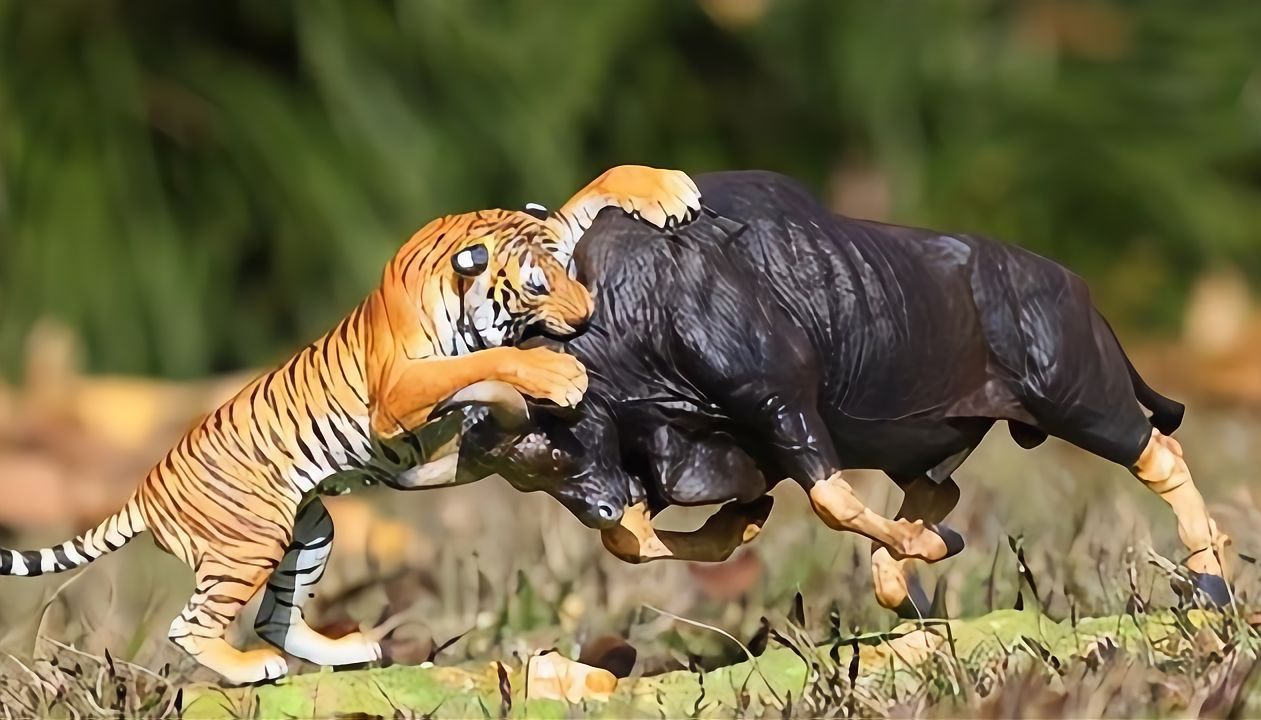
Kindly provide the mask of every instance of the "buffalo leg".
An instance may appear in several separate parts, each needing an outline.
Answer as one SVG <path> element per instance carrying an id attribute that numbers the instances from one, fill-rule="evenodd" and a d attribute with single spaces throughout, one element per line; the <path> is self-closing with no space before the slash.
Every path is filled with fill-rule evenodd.
<path id="1" fill-rule="evenodd" d="M 770 459 L 779 477 L 791 477 L 807 491 L 814 511 L 823 522 L 834 530 L 855 532 L 887 546 L 895 559 L 909 557 L 932 562 L 946 558 L 962 548 L 953 532 L 944 528 L 926 527 L 923 522 L 889 519 L 869 509 L 855 493 L 841 472 L 841 463 L 827 427 L 815 408 L 803 399 L 786 395 L 773 395 L 751 404 L 757 409 L 753 415 L 769 435 L 774 449 Z M 747 412 L 737 406 L 738 412 Z"/>
<path id="2" fill-rule="evenodd" d="M 694 531 L 675 531 L 657 530 L 652 526 L 650 513 L 643 502 L 625 509 L 620 525 L 601 532 L 604 545 L 612 554 L 626 562 L 638 564 L 661 559 L 671 559 L 698 562 L 720 562 L 727 559 L 737 548 L 753 540 L 760 532 L 772 507 L 772 498 L 764 496 L 750 503 L 729 502 L 706 521 L 702 527 Z"/>
<path id="3" fill-rule="evenodd" d="M 771 427 L 777 452 L 775 459 L 781 470 L 807 490 L 815 514 L 833 530 L 855 532 L 886 546 L 894 559 L 913 558 L 933 562 L 949 557 L 963 548 L 961 538 L 947 528 L 926 526 L 923 521 L 891 520 L 868 508 L 854 492 L 840 470 L 841 464 L 823 421 L 814 409 L 795 404 L 786 405 L 769 402 L 762 405 L 772 419 Z"/>
<path id="4" fill-rule="evenodd" d="M 1131 469 L 1132 473 L 1150 490 L 1155 493 L 1171 507 L 1177 519 L 1179 536 L 1189 553 L 1185 564 L 1194 574 L 1196 585 L 1218 604 L 1223 605 L 1229 603 L 1229 592 L 1225 583 L 1222 560 L 1225 547 L 1231 542 L 1228 536 L 1218 530 L 1215 521 L 1210 517 L 1202 497 L 1195 485 L 1178 442 L 1154 429 L 1147 446 Z"/>
<path id="5" fill-rule="evenodd" d="M 810 500 L 817 515 L 832 529 L 859 533 L 885 546 L 892 558 L 900 560 L 909 558 L 935 562 L 954 555 L 962 549 L 962 539 L 955 533 L 943 527 L 928 525 L 922 520 L 888 519 L 871 510 L 854 493 L 851 487 L 838 470 L 823 481 L 815 483 L 809 490 Z"/>
<path id="6" fill-rule="evenodd" d="M 896 611 L 903 617 L 920 617 L 928 610 L 924 597 L 913 598 L 908 583 L 908 574 L 911 569 L 911 561 L 907 559 L 893 559 L 888 547 L 878 542 L 872 542 L 872 571 L 876 598 L 881 606 Z M 931 525 L 940 522 L 955 508 L 959 498 L 959 488 L 950 476 L 938 483 L 926 477 L 919 477 L 903 485 L 904 499 L 896 517 L 900 519 L 919 520 Z"/>

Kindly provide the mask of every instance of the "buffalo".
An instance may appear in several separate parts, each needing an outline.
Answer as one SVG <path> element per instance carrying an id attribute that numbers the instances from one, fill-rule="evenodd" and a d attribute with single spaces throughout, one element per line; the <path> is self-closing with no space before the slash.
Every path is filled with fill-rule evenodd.
<path id="1" fill-rule="evenodd" d="M 632 563 L 664 558 L 719 561 L 757 534 L 770 510 L 769 489 L 789 477 L 807 492 L 817 516 L 832 529 L 858 532 L 872 540 L 872 568 L 879 604 L 908 616 L 925 612 L 924 599 L 907 581 L 910 560 L 937 561 L 961 551 L 964 539 L 942 524 L 960 496 L 952 474 L 998 421 L 1005 421 L 1015 442 L 1029 449 L 1052 435 L 1126 468 L 1173 509 L 1194 587 L 1215 604 L 1229 602 L 1220 556 L 1228 540 L 1210 517 L 1172 434 L 1181 421 L 1184 406 L 1155 392 L 1139 376 L 1080 278 L 1047 258 L 990 239 L 836 216 L 793 180 L 773 173 L 753 171 L 697 175 L 704 211 L 697 220 L 669 231 L 654 230 L 617 212 L 602 213 L 578 245 L 572 261 L 579 278 L 595 291 L 598 304 L 587 333 L 567 345 L 589 371 L 590 388 L 578 409 L 564 411 L 535 403 L 524 426 L 484 412 L 465 424 L 458 469 L 467 478 L 498 474 L 521 491 L 546 490 L 594 529 L 612 553 Z M 881 469 L 904 491 L 904 502 L 893 520 L 866 508 L 844 479 L 846 469 Z M 650 518 L 668 505 L 726 505 L 696 532 L 655 531 Z"/>

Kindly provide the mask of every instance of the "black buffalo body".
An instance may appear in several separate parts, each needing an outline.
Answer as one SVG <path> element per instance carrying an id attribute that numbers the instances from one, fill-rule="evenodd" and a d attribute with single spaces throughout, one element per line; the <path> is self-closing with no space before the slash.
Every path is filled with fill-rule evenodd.
<path id="1" fill-rule="evenodd" d="M 479 475 L 495 471 L 523 490 L 548 490 L 590 526 L 608 527 L 628 504 L 645 499 L 651 508 L 755 500 L 785 477 L 809 486 L 841 468 L 879 468 L 900 484 L 924 477 L 943 483 L 997 421 L 1006 420 L 1016 441 L 1029 448 L 1051 434 L 1123 466 L 1135 463 L 1155 428 L 1170 434 L 1182 419 L 1182 405 L 1156 394 L 1140 380 L 1080 278 L 1046 258 L 983 238 L 836 217 L 794 181 L 765 171 L 697 176 L 707 213 L 673 233 L 657 231 L 616 212 L 604 213 L 581 241 L 575 258 L 580 278 L 598 293 L 590 332 L 568 345 L 589 369 L 590 389 L 578 412 L 538 411 L 534 433 L 511 440 L 476 431 L 460 462 Z"/>

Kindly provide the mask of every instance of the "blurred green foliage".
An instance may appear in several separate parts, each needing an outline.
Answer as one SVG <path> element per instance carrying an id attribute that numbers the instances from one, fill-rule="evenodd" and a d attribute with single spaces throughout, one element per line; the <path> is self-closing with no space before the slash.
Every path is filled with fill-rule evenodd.
<path id="1" fill-rule="evenodd" d="M 1101 304 L 1120 324 L 1146 329 L 1172 326 L 1188 280 L 1206 264 L 1233 263 L 1261 272 L 1261 3 L 1011 2 L 1000 0 L 853 2 L 838 0 L 466 0 L 354 1 L 3 0 L 0 4 L 0 369 L 17 371 L 23 337 L 37 316 L 56 316 L 83 333 L 94 370 L 187 376 L 273 360 L 324 330 L 374 285 L 384 260 L 412 231 L 439 214 L 535 201 L 556 204 L 609 165 L 631 162 L 701 171 L 758 167 L 793 173 L 844 210 L 1007 238 L 1066 262 L 1093 281 Z"/>

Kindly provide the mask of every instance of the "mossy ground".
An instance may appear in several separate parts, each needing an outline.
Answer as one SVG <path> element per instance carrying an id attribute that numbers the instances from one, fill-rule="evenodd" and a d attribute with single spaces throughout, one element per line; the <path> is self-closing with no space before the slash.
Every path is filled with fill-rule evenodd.
<path id="1" fill-rule="evenodd" d="M 942 643 L 933 651 L 914 658 L 899 643 L 922 629 L 912 622 L 856 643 L 808 644 L 803 636 L 767 650 L 758 657 L 704 673 L 683 670 L 625 680 L 608 702 L 591 700 L 578 705 L 525 697 L 522 671 L 477 664 L 452 667 L 398 667 L 350 672 L 326 672 L 299 676 L 274 686 L 232 689 L 197 687 L 188 692 L 185 718 L 381 716 L 562 718 L 578 714 L 589 717 L 713 717 L 782 715 L 785 710 L 841 710 L 930 693 L 936 677 L 956 677 L 970 688 L 957 688 L 956 698 L 979 697 L 976 684 L 985 681 L 985 669 L 997 662 L 1007 669 L 1007 679 L 1038 671 L 1061 682 L 1078 665 L 1097 669 L 1108 663 L 1135 662 L 1151 667 L 1193 664 L 1208 676 L 1235 665 L 1251 666 L 1256 657 L 1257 636 L 1231 617 L 1197 611 L 1115 616 L 1056 622 L 1036 611 L 1003 610 L 980 618 L 922 625 Z M 1239 686 L 1231 694 L 1230 703 L 1241 708 L 1261 709 L 1261 688 Z M 1220 680 L 1200 688 L 1204 697 L 1221 690 Z"/>

